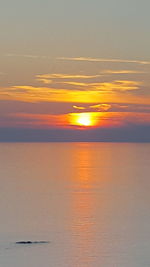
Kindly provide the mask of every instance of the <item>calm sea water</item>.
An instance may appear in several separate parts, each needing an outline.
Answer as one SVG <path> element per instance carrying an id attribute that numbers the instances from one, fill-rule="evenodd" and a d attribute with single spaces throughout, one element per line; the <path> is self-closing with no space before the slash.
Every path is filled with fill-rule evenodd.
<path id="1" fill-rule="evenodd" d="M 7 267 L 84 267 L 150 267 L 150 144 L 73 143 L 15 144 L 6 144 L 0 144 L 0 267 Z M 50 241 L 46 244 L 30 244 L 18 245 L 14 242 L 23 240 L 40 241 Z"/>

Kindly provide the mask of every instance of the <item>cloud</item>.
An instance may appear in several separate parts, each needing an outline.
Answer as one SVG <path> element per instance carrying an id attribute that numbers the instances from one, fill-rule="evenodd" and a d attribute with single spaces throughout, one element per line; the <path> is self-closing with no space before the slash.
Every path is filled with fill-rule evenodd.
<path id="1" fill-rule="evenodd" d="M 82 82 L 68 81 L 57 83 L 56 84 L 72 86 L 72 88 L 67 88 L 69 89 L 80 90 L 80 91 L 84 90 L 89 91 L 89 90 L 96 91 L 104 92 L 108 91 L 112 93 L 114 92 L 118 92 L 118 91 L 122 92 L 135 90 L 139 90 L 142 83 L 137 81 L 127 80 L 115 80 L 111 82 Z"/>
<path id="2" fill-rule="evenodd" d="M 79 110 L 85 110 L 86 108 L 87 107 L 83 107 L 74 105 L 73 108 Z"/>
<path id="3" fill-rule="evenodd" d="M 100 103 L 102 104 L 90 105 L 85 106 L 87 107 L 83 106 L 78 106 L 74 105 L 73 108 L 79 110 L 79 111 L 84 110 L 84 112 L 95 112 L 100 111 L 98 112 L 105 111 L 106 111 L 110 109 L 111 107 L 111 105 L 110 104 L 106 104 Z"/>
<path id="4" fill-rule="evenodd" d="M 60 90 L 63 89 L 72 90 L 76 90 L 97 91 L 104 92 L 108 91 L 112 93 L 112 92 L 116 92 L 118 91 L 122 92 L 136 90 L 140 89 L 141 82 L 133 80 L 117 79 L 110 81 L 109 82 L 110 78 L 105 78 L 106 81 L 98 81 L 97 77 L 98 78 L 102 77 L 102 75 L 90 75 L 72 74 L 68 74 L 56 73 L 54 74 L 46 74 L 36 75 L 36 79 L 41 82 L 45 84 L 51 84 L 51 86 L 56 88 Z M 128 70 L 106 70 L 101 73 L 106 74 L 130 74 L 137 73 L 136 71 Z M 103 79 L 104 80 L 104 76 Z"/>
<path id="5" fill-rule="evenodd" d="M 116 63 L 122 63 L 131 64 L 129 63 L 137 64 L 146 65 L 150 65 L 150 61 L 140 60 L 131 60 L 119 59 L 115 59 L 99 58 L 83 57 L 60 57 L 56 59 L 60 60 L 73 61 L 80 61 L 95 62 L 101 62 Z"/>
<path id="6" fill-rule="evenodd" d="M 145 72 L 134 70 L 105 70 L 101 72 L 104 74 L 113 74 L 111 75 L 116 74 L 141 74 L 145 73 Z"/>
<path id="7" fill-rule="evenodd" d="M 142 82 L 131 79 L 125 79 L 125 77 L 122 79 L 114 79 L 114 77 L 103 76 L 100 74 L 89 74 L 77 73 L 73 74 L 61 73 L 53 73 L 51 74 L 39 74 L 35 76 L 37 80 L 43 82 L 44 86 L 23 85 L 19 85 L 8 87 L 0 88 L 0 99 L 10 100 L 10 99 L 19 101 L 34 102 L 50 102 L 85 103 L 101 103 L 116 102 L 139 103 L 137 102 L 148 104 L 150 100 L 147 96 L 149 95 L 149 92 Z M 129 70 L 106 70 L 102 72 L 115 74 L 118 73 L 122 74 L 127 73 L 133 72 Z M 101 106 L 100 110 L 108 108 L 105 106 Z"/>
<path id="8" fill-rule="evenodd" d="M 59 115 L 49 114 L 45 114 L 17 113 L 12 113 L 0 117 L 0 127 L 12 127 L 35 128 L 55 128 L 60 127 L 65 128 L 72 127 L 76 128 L 80 126 L 76 124 L 76 120 L 72 120 L 72 118 L 76 118 L 79 114 L 80 113 L 57 114 Z M 86 112 L 84 111 L 85 114 L 90 114 L 95 121 L 96 123 L 96 127 L 110 127 L 125 126 L 130 124 L 132 125 L 137 124 L 141 125 L 148 124 L 150 125 L 150 113 L 142 113 L 136 112 L 132 113 L 128 112 L 120 113 L 122 112 L 105 112 L 107 111 L 99 112 Z"/>
<path id="9" fill-rule="evenodd" d="M 92 109 L 96 109 L 100 111 L 106 111 L 110 109 L 111 107 L 111 105 L 109 104 L 98 104 L 96 105 L 91 105 L 90 108 Z"/>
<path id="10" fill-rule="evenodd" d="M 150 113 L 150 105 L 139 104 L 123 103 L 105 103 L 107 102 L 99 103 L 95 103 L 67 102 L 51 102 L 45 101 L 41 102 L 29 102 L 17 101 L 10 99 L 12 100 L 0 100 L 0 117 L 4 116 L 2 115 L 7 115 L 12 113 L 20 113 L 27 112 L 33 114 L 45 114 L 50 115 L 50 114 L 54 115 L 72 113 L 76 111 L 77 112 L 84 112 L 86 111 L 91 112 L 98 111 L 99 108 L 110 108 L 105 111 L 110 112 L 133 112 L 146 113 Z"/>
<path id="11" fill-rule="evenodd" d="M 45 127 L 43 126 L 50 127 L 55 127 L 55 128 L 59 126 L 63 127 L 67 126 L 67 122 L 66 115 L 62 114 L 57 115 L 53 114 L 41 114 L 23 113 L 13 113 L 15 114 L 10 114 L 10 118 L 16 119 L 17 125 L 24 126 L 37 127 Z"/>
<path id="12" fill-rule="evenodd" d="M 0 99 L 11 100 L 25 101 L 30 102 L 34 102 L 38 101 L 43 102 L 43 101 L 50 102 L 56 101 L 57 102 L 80 102 L 89 103 L 92 101 L 97 102 L 97 99 L 99 95 L 100 94 L 95 91 L 91 91 L 91 90 L 87 91 L 71 90 L 67 89 L 63 89 L 44 87 L 24 86 L 12 86 L 14 87 L 6 88 L 1 88 L 0 91 Z"/>
<path id="13" fill-rule="evenodd" d="M 71 85 L 79 87 L 88 87 L 90 85 L 91 87 L 94 83 L 81 82 L 77 82 L 73 81 L 75 82 L 71 81 L 73 82 L 67 81 L 65 82 L 61 82 L 61 84 Z"/>
<path id="14" fill-rule="evenodd" d="M 75 141 L 82 142 L 94 142 L 92 141 L 99 142 L 150 142 L 150 126 L 145 124 L 146 125 L 140 125 L 136 124 L 132 125 L 128 124 L 130 125 L 123 127 L 112 127 L 110 128 L 106 127 L 94 128 L 86 130 L 86 132 L 81 129 L 75 129 L 71 128 L 67 129 L 63 128 L 54 129 L 56 128 L 48 129 L 44 128 L 40 129 L 13 127 L 14 128 L 9 127 L 5 127 L 1 128 L 0 133 L 0 141 L 3 142 L 61 142 L 71 142 Z"/>
<path id="15" fill-rule="evenodd" d="M 115 80 L 115 81 L 108 83 L 110 82 L 105 82 L 98 85 L 96 85 L 96 88 L 102 89 L 100 90 L 105 90 L 113 92 L 115 91 L 119 91 L 122 92 L 135 90 L 139 89 L 139 87 L 141 84 L 142 83 L 137 81 L 121 80 Z"/>
<path id="16" fill-rule="evenodd" d="M 95 82 L 88 83 L 88 82 L 72 84 L 72 89 L 70 84 L 67 84 L 67 87 L 63 88 L 61 83 L 58 87 L 45 87 L 25 85 L 15 86 L 4 88 L 0 88 L 0 99 L 10 100 L 14 100 L 30 102 L 37 102 L 37 101 L 41 102 L 45 101 L 46 102 L 55 102 L 86 103 L 94 103 L 101 102 L 99 103 L 114 102 L 118 102 L 139 103 L 137 102 L 150 104 L 150 98 L 143 95 L 142 96 L 134 92 L 140 91 L 140 87 L 141 83 L 136 81 L 120 80 L 114 80 L 116 81 L 109 82 L 93 83 Z"/>
<path id="17" fill-rule="evenodd" d="M 99 75 L 90 75 L 74 74 L 68 74 L 57 73 L 53 74 L 42 74 L 36 75 L 36 80 L 41 82 L 45 84 L 56 83 L 61 83 L 61 82 L 56 80 L 70 80 L 73 82 L 72 80 L 76 80 L 91 79 L 97 78 L 101 76 L 101 75 L 97 74 Z M 65 83 L 64 81 L 63 82 Z"/>
<path id="18" fill-rule="evenodd" d="M 85 112 L 98 112 L 96 111 L 103 112 L 125 112 L 138 113 L 136 112 L 143 113 L 150 113 L 150 105 L 135 104 L 125 103 L 127 104 L 115 103 L 101 103 L 97 104 L 92 104 L 94 105 L 87 104 L 83 106 L 74 105 L 73 108 L 77 110 L 79 110 L 80 113 L 82 109 Z"/>
<path id="19" fill-rule="evenodd" d="M 37 81 L 42 82 L 44 84 L 52 84 L 53 82 L 53 80 L 45 78 L 38 78 Z"/>
<path id="20" fill-rule="evenodd" d="M 48 57 L 47 56 L 43 56 L 30 54 L 20 54 L 8 53 L 4 55 L 7 57 L 20 57 L 32 59 L 47 59 Z"/>
<path id="21" fill-rule="evenodd" d="M 101 58 L 83 57 L 59 57 L 55 59 L 59 60 L 74 61 L 79 61 L 96 62 L 100 62 L 117 63 L 122 63 L 131 64 L 129 63 L 145 65 L 150 65 L 150 61 L 144 60 L 131 60 L 121 59 Z M 4 55 L 7 57 L 20 57 L 32 59 L 52 59 L 48 56 L 44 55 L 26 54 L 22 54 L 8 53 Z"/>
<path id="22" fill-rule="evenodd" d="M 109 93 L 118 92 L 123 92 L 128 91 L 137 90 L 141 87 L 139 87 L 142 83 L 137 81 L 127 80 L 115 80 L 111 82 L 89 82 L 69 82 L 71 81 L 62 82 L 62 84 L 70 85 L 75 86 L 74 89 L 83 90 L 90 90 L 104 92 L 111 92 Z"/>
<path id="23" fill-rule="evenodd" d="M 89 75 L 73 74 L 68 74 L 57 73 L 53 74 L 46 74 L 36 75 L 37 78 L 52 79 L 89 79 L 93 78 L 100 77 L 100 75 Z"/>

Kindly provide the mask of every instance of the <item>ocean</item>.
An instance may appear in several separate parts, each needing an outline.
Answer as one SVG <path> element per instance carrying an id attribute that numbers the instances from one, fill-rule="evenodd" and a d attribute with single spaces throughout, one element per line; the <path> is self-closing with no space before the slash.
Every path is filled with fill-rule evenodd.
<path id="1" fill-rule="evenodd" d="M 0 267 L 104 267 L 150 267 L 150 144 L 134 143 L 0 143 Z"/>

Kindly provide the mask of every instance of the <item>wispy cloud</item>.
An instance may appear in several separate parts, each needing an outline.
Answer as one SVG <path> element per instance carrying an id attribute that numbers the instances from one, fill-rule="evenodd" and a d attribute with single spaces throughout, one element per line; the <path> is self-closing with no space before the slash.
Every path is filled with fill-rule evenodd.
<path id="1" fill-rule="evenodd" d="M 136 81 L 122 80 L 115 80 L 111 82 L 102 82 L 96 83 L 92 81 L 90 82 L 81 80 L 83 82 L 67 81 L 62 81 L 54 83 L 52 82 L 51 86 L 42 87 L 38 86 L 33 86 L 25 85 L 15 86 L 4 88 L 0 88 L 0 99 L 25 101 L 32 102 L 40 101 L 54 102 L 52 101 L 61 102 L 95 103 L 100 102 L 122 102 L 126 99 L 129 99 L 130 103 L 131 101 L 135 102 L 139 101 L 139 97 L 134 93 L 140 90 L 141 83 Z M 150 99 L 143 97 L 143 102 L 145 98 L 146 103 L 150 101 Z"/>
<path id="2" fill-rule="evenodd" d="M 59 73 L 57 74 L 48 74 L 36 75 L 36 79 L 41 82 L 45 84 L 51 84 L 51 86 L 60 89 L 64 88 L 64 85 L 67 85 L 67 90 L 80 90 L 80 91 L 84 90 L 88 91 L 88 90 L 104 92 L 108 91 L 112 93 L 118 91 L 123 92 L 127 91 L 138 90 L 141 83 L 137 81 L 127 80 L 115 80 L 108 82 L 97 82 L 97 78 L 101 77 L 101 75 L 91 75 L 71 74 L 63 74 Z M 110 74 L 115 74 L 122 73 L 120 74 L 129 73 L 134 73 L 136 72 L 128 71 L 114 71 L 106 70 L 105 73 Z M 96 77 L 96 81 L 95 83 L 95 79 Z"/>
<path id="3" fill-rule="evenodd" d="M 53 74 L 46 74 L 36 75 L 37 78 L 52 79 L 89 79 L 93 78 L 100 77 L 100 75 L 90 75 L 74 74 L 67 74 L 59 73 L 55 73 Z"/>
<path id="4" fill-rule="evenodd" d="M 120 70 L 115 70 L 105 69 L 107 70 L 102 70 L 101 69 L 100 74 L 90 75 L 76 74 L 72 74 L 54 73 L 50 74 L 39 74 L 34 77 L 36 77 L 36 81 L 40 82 L 44 84 L 54 84 L 52 85 L 59 84 L 65 84 L 73 86 L 82 87 L 90 86 L 95 87 L 98 85 L 99 86 L 98 80 L 100 81 L 105 78 L 105 80 L 109 80 L 111 79 L 107 77 L 110 75 L 114 76 L 116 79 L 117 75 L 134 74 L 143 74 L 147 73 L 147 72 L 135 70 L 126 70 L 118 69 Z M 93 82 L 96 81 L 96 83 Z"/>
<path id="5" fill-rule="evenodd" d="M 66 81 L 64 82 L 60 82 L 60 84 L 73 85 L 71 86 L 80 87 L 82 88 L 83 87 L 88 87 L 90 84 L 91 88 L 93 84 L 94 86 L 94 83 L 80 82 L 70 81 Z"/>
<path id="6" fill-rule="evenodd" d="M 90 105 L 85 106 L 87 107 L 83 106 L 85 107 L 81 106 L 78 106 L 74 105 L 73 108 L 79 110 L 79 111 L 83 110 L 87 112 L 100 111 L 98 112 L 105 111 L 106 111 L 110 109 L 111 107 L 111 105 L 110 104 L 106 104 L 100 103 L 102 104 Z"/>
<path id="7" fill-rule="evenodd" d="M 141 85 L 141 82 L 136 81 L 120 80 L 114 80 L 116 81 L 108 82 L 101 82 L 97 83 L 91 82 L 90 83 L 86 82 L 83 83 L 79 82 L 69 82 L 71 81 L 62 82 L 62 84 L 65 84 L 72 85 L 79 88 L 79 90 L 82 90 L 83 87 L 85 91 L 86 90 L 90 90 L 104 92 L 112 92 L 110 93 L 119 92 L 117 91 L 122 92 L 136 90 L 138 90 L 140 85 Z"/>
<path id="8" fill-rule="evenodd" d="M 150 65 L 150 61 L 144 60 L 131 60 L 125 59 L 105 58 L 101 58 L 83 57 L 58 57 L 57 60 L 74 61 L 79 61 L 96 62 L 100 62 L 117 63 L 124 63 L 129 64 L 131 63 L 135 64 Z M 22 54 L 8 53 L 4 55 L 7 57 L 19 57 L 33 59 L 51 59 L 51 57 L 44 55 L 26 54 Z"/>
<path id="9" fill-rule="evenodd" d="M 33 59 L 49 59 L 47 58 L 49 57 L 40 55 L 26 54 L 20 54 L 8 53 L 4 55 L 7 57 L 19 57 Z"/>
<path id="10" fill-rule="evenodd" d="M 112 82 L 108 82 L 99 84 L 99 86 L 96 85 L 96 88 L 99 89 L 103 90 L 112 91 L 110 92 L 118 91 L 122 92 L 135 90 L 139 89 L 139 85 L 141 85 L 141 82 L 136 81 L 120 80 L 116 80 Z"/>
<path id="11" fill-rule="evenodd" d="M 38 102 L 36 101 L 43 102 L 43 101 L 50 102 L 55 102 L 86 103 L 95 103 L 116 102 L 141 103 L 150 104 L 150 98 L 143 96 L 139 96 L 131 92 L 138 88 L 138 84 L 134 82 L 122 81 L 116 81 L 112 83 L 104 83 L 97 85 L 94 87 L 89 86 L 86 90 L 76 89 L 67 89 L 48 87 L 23 86 L 15 86 L 7 88 L 0 88 L 0 99 L 10 100 L 14 100 L 32 102 Z"/>
<path id="12" fill-rule="evenodd" d="M 54 81 L 50 79 L 44 78 L 40 78 L 36 79 L 36 80 L 44 84 L 52 84 Z"/>
<path id="13" fill-rule="evenodd" d="M 129 64 L 131 63 L 135 64 L 150 65 L 150 61 L 142 60 L 131 60 L 119 59 L 115 59 L 99 58 L 83 57 L 60 57 L 56 59 L 60 60 L 73 61 L 80 61 L 95 62 L 101 62 L 116 63 L 125 63 Z"/>
<path id="14" fill-rule="evenodd" d="M 79 110 L 85 110 L 86 108 L 87 107 L 83 107 L 74 105 L 73 108 Z"/>
<path id="15" fill-rule="evenodd" d="M 74 74 L 67 74 L 59 73 L 55 73 L 53 74 L 42 74 L 36 75 L 36 80 L 44 83 L 45 84 L 49 84 L 53 82 L 53 80 L 56 84 L 56 81 L 63 80 L 75 80 L 92 79 L 97 78 L 103 76 L 99 74 L 95 75 L 90 75 Z"/>
<path id="16" fill-rule="evenodd" d="M 109 104 L 98 104 L 96 105 L 91 105 L 90 108 L 92 109 L 96 109 L 100 111 L 106 111 L 110 109 L 111 107 L 111 105 Z"/>
<path id="17" fill-rule="evenodd" d="M 95 104 L 91 105 L 87 104 L 82 106 L 75 105 L 72 107 L 80 112 L 83 110 L 85 112 L 119 112 L 129 112 L 133 113 L 137 112 L 146 113 L 150 113 L 150 105 L 148 106 L 149 105 L 132 104 L 126 103 L 128 104 L 114 103 L 98 103 L 100 104 Z"/>
<path id="18" fill-rule="evenodd" d="M 105 70 L 101 72 L 104 74 L 141 74 L 146 73 L 142 71 L 132 70 Z"/>

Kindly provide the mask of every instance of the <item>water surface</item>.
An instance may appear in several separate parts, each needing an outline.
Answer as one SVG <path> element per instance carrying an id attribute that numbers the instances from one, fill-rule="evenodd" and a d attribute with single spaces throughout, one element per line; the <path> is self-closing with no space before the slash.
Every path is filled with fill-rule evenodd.
<path id="1" fill-rule="evenodd" d="M 6 143 L 0 145 L 0 267 L 39 267 L 43 266 L 62 267 L 145 267 L 150 266 L 150 179 L 150 144 L 80 143 L 48 143 L 40 144 Z M 15 244 L 19 241 L 47 241 L 49 243 Z"/>

